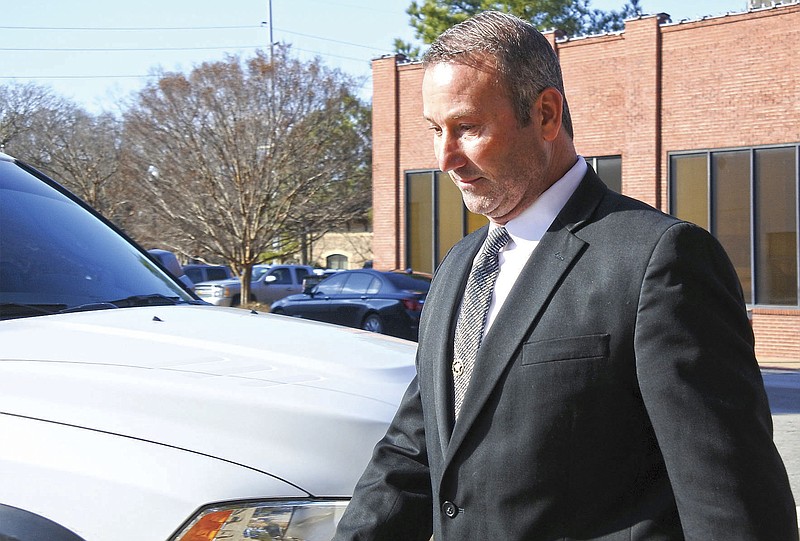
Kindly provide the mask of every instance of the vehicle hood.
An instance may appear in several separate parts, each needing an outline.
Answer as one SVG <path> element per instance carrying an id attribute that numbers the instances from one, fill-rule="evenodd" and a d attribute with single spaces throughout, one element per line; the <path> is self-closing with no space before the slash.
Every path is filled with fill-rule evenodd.
<path id="1" fill-rule="evenodd" d="M 225 287 L 241 285 L 241 282 L 239 278 L 229 278 L 225 279 L 215 280 L 210 280 L 199 282 L 195 285 L 210 285 L 212 286 L 217 285 Z"/>
<path id="2" fill-rule="evenodd" d="M 149 441 L 221 459 L 278 477 L 316 496 L 350 494 L 371 453 L 374 443 L 383 435 L 414 372 L 415 344 L 367 332 L 239 309 L 207 306 L 169 306 L 116 309 L 0 321 L 0 412 L 51 421 Z"/>
<path id="3" fill-rule="evenodd" d="M 314 297 L 306 293 L 295 293 L 282 298 L 274 302 L 272 306 L 277 306 L 295 301 L 307 300 Z M 323 298 L 326 296 L 322 294 L 316 294 L 317 297 Z"/>

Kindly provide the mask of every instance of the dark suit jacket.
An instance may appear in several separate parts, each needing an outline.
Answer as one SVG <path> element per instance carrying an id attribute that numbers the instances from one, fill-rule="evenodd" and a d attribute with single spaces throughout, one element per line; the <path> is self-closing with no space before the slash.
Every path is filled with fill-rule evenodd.
<path id="1" fill-rule="evenodd" d="M 422 315 L 416 374 L 384 439 L 379 442 L 339 528 L 335 540 L 427 541 L 433 529 L 435 541 L 514 540 L 742 540 L 787 541 L 797 539 L 796 512 L 785 469 L 773 443 L 770 411 L 753 349 L 753 340 L 737 276 L 721 246 L 704 230 L 613 192 L 590 170 L 532 255 L 483 342 L 459 419 L 453 427 L 451 366 L 454 319 L 472 260 L 486 235 L 486 227 L 470 235 L 453 248 L 438 269 Z"/>

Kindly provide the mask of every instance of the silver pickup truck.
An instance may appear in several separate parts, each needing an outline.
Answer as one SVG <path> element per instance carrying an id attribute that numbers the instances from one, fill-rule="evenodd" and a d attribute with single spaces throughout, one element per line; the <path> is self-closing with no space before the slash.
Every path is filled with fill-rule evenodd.
<path id="1" fill-rule="evenodd" d="M 253 267 L 251 284 L 250 301 L 262 303 L 268 305 L 286 296 L 303 292 L 303 278 L 313 274 L 313 268 L 305 265 L 274 264 L 276 265 L 257 265 Z M 218 306 L 238 306 L 241 302 L 241 284 L 238 278 L 210 281 L 195 284 L 195 293 L 205 301 Z"/>

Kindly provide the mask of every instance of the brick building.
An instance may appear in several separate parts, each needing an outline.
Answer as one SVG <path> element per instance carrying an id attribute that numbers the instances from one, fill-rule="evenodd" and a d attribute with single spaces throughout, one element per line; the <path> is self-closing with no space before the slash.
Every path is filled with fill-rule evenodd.
<path id="1" fill-rule="evenodd" d="M 800 166 L 800 4 L 791 4 L 673 24 L 665 13 L 626 21 L 623 32 L 573 39 L 558 39 L 555 32 L 546 34 L 560 58 L 574 127 L 576 149 L 593 165 L 610 187 L 707 228 L 723 243 L 737 268 L 752 315 L 759 359 L 800 360 L 800 310 L 798 182 Z M 432 138 L 423 119 L 420 90 L 423 71 L 420 63 L 408 63 L 402 57 L 388 56 L 373 61 L 373 253 L 375 268 L 410 268 L 431 272 L 449 247 L 468 232 L 484 224 L 486 219 L 467 212 L 453 183 L 438 170 L 432 149 Z"/>

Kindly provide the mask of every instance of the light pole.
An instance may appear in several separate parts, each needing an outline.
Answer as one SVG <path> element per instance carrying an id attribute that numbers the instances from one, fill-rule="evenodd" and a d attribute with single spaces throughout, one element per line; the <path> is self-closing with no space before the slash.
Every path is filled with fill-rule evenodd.
<path id="1" fill-rule="evenodd" d="M 273 27 L 272 4 L 272 0 L 268 0 L 269 22 L 269 32 L 270 54 L 270 63 L 273 59 L 274 50 Z"/>

